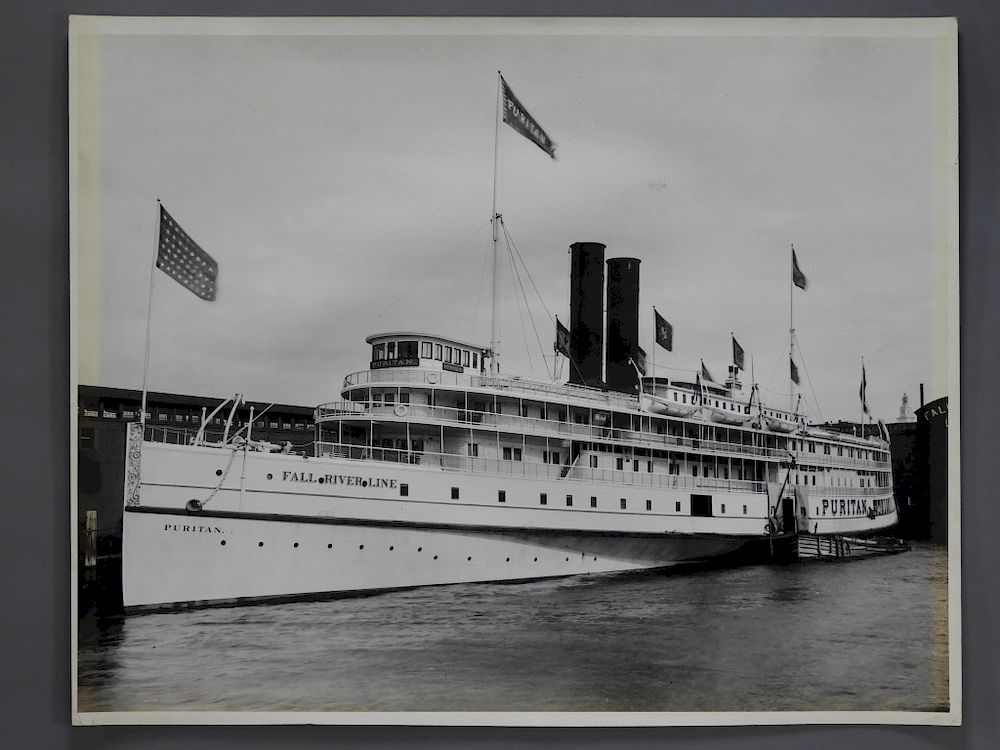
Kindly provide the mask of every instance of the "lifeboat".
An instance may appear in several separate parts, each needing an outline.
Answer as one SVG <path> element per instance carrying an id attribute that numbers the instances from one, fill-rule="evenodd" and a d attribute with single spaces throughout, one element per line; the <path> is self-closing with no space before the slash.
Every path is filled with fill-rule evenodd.
<path id="1" fill-rule="evenodd" d="M 730 425 L 741 425 L 745 424 L 751 420 L 752 414 L 747 414 L 742 411 L 732 411 L 706 406 L 704 408 L 707 413 L 710 420 L 718 423 Z"/>
<path id="2" fill-rule="evenodd" d="M 692 415 L 702 407 L 694 404 L 687 404 L 671 401 L 656 395 L 648 393 L 644 393 L 642 397 L 642 409 L 648 412 L 678 417 L 688 417 Z"/>
<path id="3" fill-rule="evenodd" d="M 796 430 L 799 426 L 797 422 L 770 416 L 765 415 L 764 420 L 767 428 L 773 432 L 784 433 L 790 433 Z"/>

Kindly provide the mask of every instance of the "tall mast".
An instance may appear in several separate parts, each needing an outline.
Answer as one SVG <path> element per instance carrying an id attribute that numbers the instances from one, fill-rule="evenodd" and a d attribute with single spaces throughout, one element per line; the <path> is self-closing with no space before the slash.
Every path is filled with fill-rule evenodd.
<path id="1" fill-rule="evenodd" d="M 498 245 L 499 235 L 499 215 L 497 211 L 498 161 L 498 148 L 501 112 L 501 73 L 498 69 L 495 132 L 493 199 L 491 219 L 492 225 L 492 296 L 490 358 L 490 373 L 495 376 L 499 371 L 498 359 L 499 337 L 499 278 L 500 274 Z"/>
<path id="2" fill-rule="evenodd" d="M 791 377 L 791 362 L 793 361 L 794 329 L 793 304 L 794 296 L 794 275 L 791 271 L 794 266 L 794 244 L 791 244 L 792 262 L 789 273 L 790 289 L 790 318 L 789 341 L 789 413 L 792 413 L 792 408 L 794 392 L 794 384 Z"/>

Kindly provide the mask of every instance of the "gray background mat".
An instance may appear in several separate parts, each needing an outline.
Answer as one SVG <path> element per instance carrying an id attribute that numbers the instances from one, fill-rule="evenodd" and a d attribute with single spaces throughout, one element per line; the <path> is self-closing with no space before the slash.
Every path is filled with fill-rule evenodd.
<path id="1" fill-rule="evenodd" d="M 1000 90 L 1000 3 L 990 0 L 899 2 L 828 1 L 542 2 L 306 2 L 170 2 L 62 2 L 35 0 L 4 4 L 0 46 L 2 181 L 2 325 L 6 424 L 2 434 L 2 570 L 5 598 L 0 625 L 4 700 L 1 705 L 3 746 L 15 748 L 123 747 L 154 748 L 375 746 L 380 747 L 600 747 L 745 748 L 993 748 L 1000 733 L 997 650 L 992 636 L 1000 616 L 995 581 L 996 550 L 992 537 L 1000 522 L 989 473 L 995 462 L 996 442 L 991 425 L 998 409 L 989 384 L 998 368 L 995 289 L 1000 276 L 996 247 L 1000 121 L 996 91 Z M 963 516 L 963 682 L 965 726 L 957 728 L 911 727 L 799 727 L 608 729 L 337 727 L 126 727 L 74 728 L 70 726 L 69 428 L 69 345 L 67 19 L 68 14 L 221 15 L 324 15 L 334 11 L 349 15 L 834 16 L 957 16 L 959 20 L 961 245 Z"/>

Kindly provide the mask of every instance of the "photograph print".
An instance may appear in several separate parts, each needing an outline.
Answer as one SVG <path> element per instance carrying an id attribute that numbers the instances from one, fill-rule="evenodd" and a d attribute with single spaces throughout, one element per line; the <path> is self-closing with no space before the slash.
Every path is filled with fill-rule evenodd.
<path id="1" fill-rule="evenodd" d="M 959 724 L 957 42 L 954 20 L 378 19 L 74 18 L 70 19 L 72 366 L 73 719 L 75 723 L 325 723 L 622 725 L 840 723 Z"/>

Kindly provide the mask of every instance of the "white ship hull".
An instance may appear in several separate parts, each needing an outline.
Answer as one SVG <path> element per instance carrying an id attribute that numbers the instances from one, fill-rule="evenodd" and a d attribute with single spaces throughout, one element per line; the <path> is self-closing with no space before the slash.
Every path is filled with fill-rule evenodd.
<path id="1" fill-rule="evenodd" d="M 126 503 L 123 533 L 123 598 L 128 611 L 292 598 L 464 582 L 512 580 L 650 569 L 709 559 L 738 550 L 752 540 L 766 538 L 768 494 L 717 487 L 713 516 L 691 516 L 691 487 L 608 486 L 559 477 L 531 478 L 446 471 L 440 467 L 289 455 L 137 441 L 139 432 L 132 430 L 126 470 Z M 821 533 L 865 533 L 895 524 L 895 508 L 873 520 L 862 515 L 858 504 L 853 515 L 836 508 L 838 515 L 816 520 Z M 552 500 L 539 507 L 540 492 Z M 506 492 L 504 503 L 497 502 L 500 488 Z M 204 505 L 191 511 L 191 499 Z"/>

